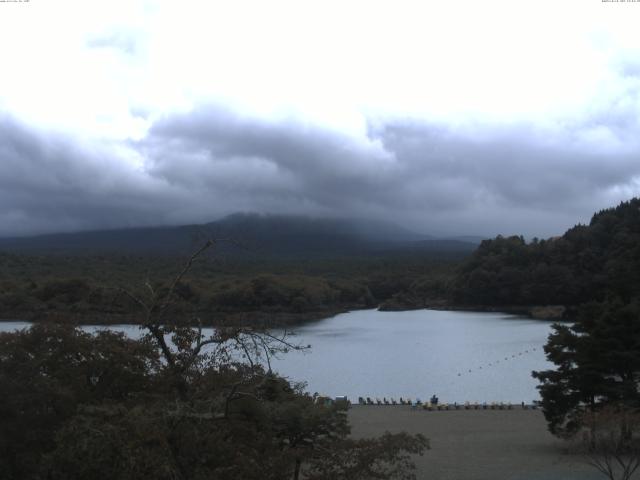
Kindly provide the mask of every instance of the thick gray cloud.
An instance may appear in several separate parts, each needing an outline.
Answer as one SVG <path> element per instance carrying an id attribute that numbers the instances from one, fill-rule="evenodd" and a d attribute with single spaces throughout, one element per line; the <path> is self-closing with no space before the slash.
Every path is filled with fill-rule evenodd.
<path id="1" fill-rule="evenodd" d="M 640 193 L 640 70 L 637 21 L 624 10 L 585 1 L 576 17 L 577 0 L 547 9 L 475 2 L 464 18 L 446 2 L 419 2 L 399 8 L 391 2 L 366 9 L 337 2 L 316 9 L 253 5 L 250 16 L 242 2 L 210 2 L 194 9 L 175 2 L 138 2 L 123 9 L 108 2 L 75 5 L 73 15 L 61 15 L 57 2 L 44 2 L 0 16 L 0 47 L 4 73 L 0 78 L 0 235 L 125 226 L 208 221 L 238 210 L 389 219 L 426 233 L 554 235 L 594 212 Z M 273 120 L 239 114 L 243 111 L 291 112 L 296 118 Z"/>
<path id="2" fill-rule="evenodd" d="M 541 131 L 525 125 L 504 127 L 477 126 L 457 129 L 420 122 L 401 121 L 387 122 L 370 128 L 367 138 L 359 139 L 325 130 L 287 122 L 274 124 L 236 116 L 226 111 L 210 107 L 188 114 L 168 117 L 156 124 L 141 146 L 150 162 L 149 174 L 186 185 L 212 186 L 232 198 L 243 192 L 244 198 L 254 198 L 254 208 L 268 209 L 307 210 L 317 213 L 375 216 L 398 219 L 426 231 L 494 233 L 498 231 L 545 235 L 556 233 L 578 221 L 586 221 L 593 211 L 637 193 L 640 174 L 639 148 L 626 135 L 634 126 L 621 115 L 610 140 L 611 148 L 602 148 L 603 139 L 590 137 L 592 131 L 612 127 L 595 113 L 589 120 Z M 617 149 L 617 141 L 624 141 L 625 149 Z"/>
<path id="3" fill-rule="evenodd" d="M 372 123 L 366 135 L 360 138 L 292 120 L 276 122 L 241 116 L 222 108 L 206 106 L 188 113 L 169 115 L 156 122 L 143 140 L 129 143 L 124 156 L 121 145 L 86 143 L 59 134 L 27 128 L 8 117 L 0 117 L 0 235 L 37 232 L 152 224 L 173 224 L 208 221 L 234 211 L 250 211 L 383 218 L 426 233 L 554 235 L 579 221 L 587 221 L 593 211 L 640 193 L 640 145 L 631 134 L 638 120 L 624 104 L 605 115 L 596 109 L 586 120 L 554 126 L 546 130 L 525 125 L 498 126 L 482 125 L 453 127 L 416 121 L 398 120 Z M 124 159 L 131 157 L 142 159 L 140 165 Z"/>
<path id="4" fill-rule="evenodd" d="M 154 223 L 159 220 L 157 199 L 161 198 L 168 203 L 176 195 L 171 189 L 145 176 L 137 174 L 129 165 L 121 161 L 111 148 L 94 144 L 83 145 L 77 140 L 58 134 L 28 128 L 5 116 L 0 118 L 0 234 L 5 235 L 24 234 Z"/>

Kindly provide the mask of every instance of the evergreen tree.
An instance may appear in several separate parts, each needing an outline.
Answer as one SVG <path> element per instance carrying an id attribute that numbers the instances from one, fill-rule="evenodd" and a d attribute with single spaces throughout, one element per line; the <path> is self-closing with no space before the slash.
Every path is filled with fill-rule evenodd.
<path id="1" fill-rule="evenodd" d="M 571 326 L 555 325 L 545 349 L 548 359 L 556 365 L 556 370 L 533 372 L 533 376 L 542 382 L 538 388 L 541 394 L 543 410 L 551 432 L 560 436 L 570 436 L 583 426 L 584 412 L 591 412 L 610 404 L 623 405 L 632 409 L 640 407 L 640 395 L 637 390 L 640 379 L 640 308 L 637 303 L 624 304 L 618 300 L 602 303 L 589 303 L 581 308 L 579 321 Z"/>

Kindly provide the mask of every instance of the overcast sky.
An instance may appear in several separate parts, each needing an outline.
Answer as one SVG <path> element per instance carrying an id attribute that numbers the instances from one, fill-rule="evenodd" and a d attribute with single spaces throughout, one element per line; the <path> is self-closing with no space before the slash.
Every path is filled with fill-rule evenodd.
<path id="1" fill-rule="evenodd" d="M 640 3 L 595 0 L 475 1 L 258 1 L 164 2 L 33 0 L 0 4 L 0 236 L 111 227 L 206 222 L 237 211 L 248 211 L 389 219 L 422 233 L 495 235 L 499 233 L 547 236 L 559 234 L 577 222 L 587 222 L 594 211 L 640 195 Z"/>

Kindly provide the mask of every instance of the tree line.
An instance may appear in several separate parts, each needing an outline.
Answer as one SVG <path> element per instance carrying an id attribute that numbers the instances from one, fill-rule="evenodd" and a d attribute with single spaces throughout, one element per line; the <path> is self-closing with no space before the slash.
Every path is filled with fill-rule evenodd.
<path id="1" fill-rule="evenodd" d="M 173 305 L 173 315 L 187 319 L 196 315 L 208 324 L 247 321 L 262 324 L 266 321 L 285 325 L 328 316 L 346 310 L 375 307 L 386 302 L 393 301 L 406 292 L 431 290 L 434 295 L 444 296 L 444 286 L 454 271 L 455 261 L 417 254 L 412 256 L 295 259 L 269 258 L 255 261 L 230 260 L 213 255 L 202 259 L 176 288 L 176 296 L 180 301 Z M 72 257 L 50 255 L 45 257 L 0 253 L 0 311 L 3 317 L 39 321 L 63 318 L 87 323 L 124 323 L 136 321 L 136 304 L 120 294 L 117 287 L 124 285 L 139 294 L 147 288 L 141 278 L 155 289 L 162 289 L 171 278 L 171 266 L 178 260 L 174 257 L 76 256 Z"/>
<path id="2" fill-rule="evenodd" d="M 578 306 L 589 301 L 603 301 L 611 296 L 627 303 L 640 296 L 640 200 L 635 198 L 614 208 L 603 210 L 593 215 L 589 225 L 578 225 L 570 229 L 562 236 L 544 240 L 534 239 L 528 243 L 522 236 L 501 237 L 483 241 L 478 248 L 459 268 L 450 288 L 451 301 L 458 304 L 497 305 L 541 305 L 560 304 L 570 306 Z"/>

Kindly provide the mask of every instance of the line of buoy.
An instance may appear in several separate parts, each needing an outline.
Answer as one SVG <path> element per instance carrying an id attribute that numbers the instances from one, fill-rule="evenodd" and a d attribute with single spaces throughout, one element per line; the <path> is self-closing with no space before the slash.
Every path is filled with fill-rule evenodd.
<path id="1" fill-rule="evenodd" d="M 532 347 L 534 348 L 523 350 L 525 351 L 518 352 L 511 355 L 511 358 L 516 358 L 532 352 L 537 351 L 537 347 Z M 496 360 L 495 361 L 488 363 L 489 364 L 484 366 L 488 367 L 492 367 L 495 366 L 500 363 L 500 360 Z M 463 373 L 458 371 L 457 376 L 459 377 L 463 375 Z M 505 358 L 504 356 L 504 361 L 508 361 L 510 359 L 507 355 Z M 476 368 L 479 370 L 483 369 L 483 368 L 482 364 Z M 472 373 L 474 369 L 468 369 L 467 373 Z"/>

